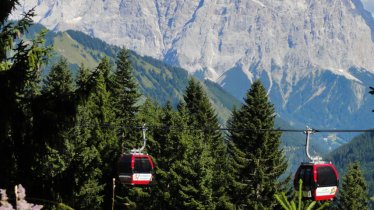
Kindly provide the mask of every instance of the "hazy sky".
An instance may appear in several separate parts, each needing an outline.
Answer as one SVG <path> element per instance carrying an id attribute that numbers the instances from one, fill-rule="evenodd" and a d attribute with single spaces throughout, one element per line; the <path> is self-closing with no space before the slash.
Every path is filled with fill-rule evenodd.
<path id="1" fill-rule="evenodd" d="M 365 9 L 369 11 L 374 15 L 374 0 L 361 0 L 365 7 Z"/>

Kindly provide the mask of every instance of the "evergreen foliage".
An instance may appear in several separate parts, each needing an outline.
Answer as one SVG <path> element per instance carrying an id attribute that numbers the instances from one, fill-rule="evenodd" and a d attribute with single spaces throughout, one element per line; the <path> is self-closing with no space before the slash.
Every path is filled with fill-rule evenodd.
<path id="1" fill-rule="evenodd" d="M 315 201 L 303 201 L 302 191 L 302 187 L 303 181 L 299 179 L 299 188 L 297 191 L 297 198 L 296 195 L 293 199 L 289 201 L 289 200 L 284 192 L 282 192 L 279 194 L 275 194 L 276 199 L 282 207 L 283 209 L 288 210 L 300 210 L 304 209 L 307 210 L 311 210 L 317 205 L 315 204 L 320 204 L 317 210 L 321 210 L 329 206 L 330 204 L 329 202 L 325 202 L 322 204 L 318 203 Z"/>
<path id="2" fill-rule="evenodd" d="M 114 113 L 109 103 L 110 94 L 106 88 L 105 76 L 109 70 L 105 69 L 106 65 L 100 65 L 96 71 L 91 74 L 84 66 L 80 70 L 77 82 L 77 88 L 74 87 L 71 71 L 68 67 L 66 60 L 62 59 L 52 69 L 45 80 L 41 95 L 36 101 L 33 111 L 35 116 L 34 137 L 43 143 L 43 149 L 39 149 L 36 155 L 38 163 L 35 167 L 38 172 L 38 185 L 42 187 L 43 197 L 49 200 L 63 202 L 73 207 L 84 209 L 101 209 L 104 201 L 104 190 L 105 184 L 114 174 L 113 166 L 117 155 L 118 145 L 115 130 L 110 128 L 111 124 L 115 122 Z M 101 126 L 106 124 L 108 127 Z"/>
<path id="3" fill-rule="evenodd" d="M 262 129 L 274 129 L 274 124 L 275 114 L 273 105 L 268 100 L 266 91 L 260 81 L 255 81 L 247 93 L 242 106 L 239 110 L 234 110 L 233 115 L 228 124 L 230 139 L 243 153 L 233 153 L 234 159 L 241 159 L 246 161 L 240 170 L 239 175 L 239 182 L 246 186 L 240 191 L 235 204 L 240 207 L 255 209 L 273 208 L 277 205 L 273 198 L 274 194 L 282 190 L 282 185 L 277 179 L 284 173 L 287 168 L 287 162 L 284 156 L 283 152 L 280 148 L 280 132 L 275 132 L 265 131 Z"/>
<path id="4" fill-rule="evenodd" d="M 51 97 L 59 98 L 58 94 L 64 95 L 67 94 L 67 95 L 71 94 L 74 90 L 73 80 L 70 69 L 68 67 L 68 63 L 66 59 L 65 58 L 61 58 L 59 62 L 52 67 L 50 72 L 47 76 L 44 81 L 44 86 L 42 92 L 43 94 L 47 94 Z"/>
<path id="5" fill-rule="evenodd" d="M 172 193 L 172 189 L 168 186 L 171 181 L 170 169 L 172 165 L 174 165 L 177 160 L 181 159 L 181 154 L 185 152 L 182 149 L 182 143 L 181 139 L 186 135 L 183 130 L 175 129 L 169 129 L 168 127 L 178 127 L 183 128 L 184 121 L 180 117 L 178 113 L 172 107 L 170 103 L 167 103 L 163 108 L 160 117 L 160 123 L 166 127 L 165 129 L 156 130 L 154 134 L 154 138 L 158 140 L 157 150 L 153 153 L 155 158 L 155 163 L 157 166 L 156 171 L 157 183 L 157 187 L 154 193 L 154 197 L 156 198 L 158 204 L 158 208 L 165 209 L 173 209 L 173 206 L 176 202 L 175 198 Z"/>
<path id="6" fill-rule="evenodd" d="M 116 64 L 117 68 L 114 74 L 111 78 L 111 92 L 113 96 L 112 102 L 118 121 L 119 125 L 124 125 L 132 127 L 138 124 L 135 118 L 139 108 L 136 103 L 138 102 L 140 95 L 138 92 L 138 88 L 137 84 L 134 79 L 133 74 L 133 70 L 129 59 L 129 55 L 127 50 L 123 48 L 119 52 L 117 57 Z M 121 129 L 120 132 L 123 136 L 122 136 L 124 141 L 122 142 L 124 150 L 129 150 L 134 146 L 134 140 L 137 144 L 139 141 L 139 132 L 132 129 Z M 131 139 L 131 136 L 136 137 L 136 139 Z"/>
<path id="7" fill-rule="evenodd" d="M 183 119 L 181 129 L 186 128 L 181 139 L 180 138 L 181 149 L 178 153 L 178 157 L 170 168 L 170 187 L 172 190 L 171 195 L 175 197 L 173 205 L 176 209 L 186 208 L 195 209 L 214 209 L 215 207 L 212 196 L 212 188 L 213 170 L 214 163 L 210 155 L 210 145 L 203 141 L 203 133 L 188 129 L 189 125 L 189 115 L 187 107 L 183 103 L 179 105 L 179 113 L 181 118 Z"/>
<path id="8" fill-rule="evenodd" d="M 364 178 L 362 171 L 361 171 L 359 162 L 355 162 L 348 165 L 347 173 L 343 176 L 343 181 L 338 202 L 339 209 L 344 210 L 360 209 L 361 210 L 370 210 L 370 203 L 368 191 L 368 187 Z"/>
<path id="9" fill-rule="evenodd" d="M 113 99 L 117 99 L 114 103 L 117 112 L 117 116 L 123 120 L 127 120 L 128 121 L 134 118 L 135 114 L 138 112 L 138 108 L 136 105 L 139 99 L 140 95 L 138 92 L 138 86 L 134 79 L 133 75 L 133 71 L 131 63 L 129 59 L 129 51 L 123 48 L 118 54 L 116 63 L 117 67 L 113 79 L 113 84 L 111 88 L 113 89 L 113 95 L 117 97 Z M 133 125 L 133 123 L 126 122 L 127 124 Z M 125 122 L 120 122 L 124 124 Z"/>
<path id="10" fill-rule="evenodd" d="M 338 148 L 327 155 L 325 159 L 331 160 L 334 164 L 340 173 L 343 174 L 349 163 L 354 162 L 360 162 L 360 166 L 368 186 L 369 194 L 374 194 L 374 175 L 373 177 L 374 171 L 374 133 L 370 132 L 366 133 L 360 135 L 356 137 L 348 143 Z"/>
<path id="11" fill-rule="evenodd" d="M 0 2 L 0 25 L 2 25 L 7 21 L 8 17 L 14 8 L 19 4 L 19 0 L 4 0 Z"/>
<path id="12" fill-rule="evenodd" d="M 117 130 L 115 126 L 117 121 L 115 113 L 111 103 L 112 98 L 108 86 L 110 83 L 110 72 L 112 71 L 108 59 L 104 58 L 99 65 L 97 69 L 98 75 L 96 82 L 91 94 L 86 103 L 85 106 L 89 113 L 91 120 L 90 126 L 92 126 L 90 144 L 95 147 L 100 157 L 97 170 L 102 170 L 100 185 L 106 187 L 105 190 L 107 196 L 104 201 L 104 208 L 108 208 L 109 204 L 111 200 L 109 196 L 111 191 L 111 187 L 109 184 L 115 176 L 116 161 L 120 153 L 120 149 L 118 139 Z M 98 205 L 97 204 L 98 208 L 103 208 Z"/>
<path id="13" fill-rule="evenodd" d="M 50 199 L 60 199 L 65 195 L 66 191 L 72 188 L 64 186 L 64 171 L 69 167 L 68 160 L 71 154 L 66 150 L 70 140 L 67 137 L 69 130 L 73 128 L 76 110 L 74 104 L 74 87 L 71 72 L 68 68 L 66 60 L 62 59 L 53 66 L 49 75 L 45 78 L 43 87 L 41 91 L 42 94 L 34 101 L 33 112 L 34 120 L 33 137 L 39 145 L 38 151 L 35 155 L 37 161 L 35 173 L 39 179 L 38 184 L 43 185 L 43 190 Z"/>
<path id="14" fill-rule="evenodd" d="M 34 15 L 33 9 L 25 14 L 22 19 L 17 22 L 12 22 L 8 21 L 8 16 L 18 1 L 7 0 L 0 3 L 0 88 L 0 160 L 2 161 L 0 165 L 0 186 L 7 188 L 19 184 L 19 180 L 25 180 L 24 186 L 34 183 L 31 178 L 33 174 L 31 166 L 35 161 L 34 149 L 38 149 L 38 145 L 30 138 L 32 131 L 33 124 L 32 107 L 32 102 L 40 93 L 39 81 L 40 77 L 39 72 L 41 66 L 46 62 L 49 52 L 49 48 L 43 47 L 43 32 L 32 40 L 27 42 L 21 37 L 32 23 L 31 19 Z"/>
<path id="15" fill-rule="evenodd" d="M 130 50 L 127 50 L 134 71 L 132 72 L 138 84 L 139 91 L 145 96 L 151 98 L 164 106 L 169 100 L 175 108 L 182 98 L 183 100 L 183 93 L 188 83 L 188 72 L 182 68 L 174 67 L 156 59 L 146 56 L 141 56 Z M 67 58 L 71 64 L 74 76 L 78 67 L 82 62 L 87 66 L 91 68 L 96 67 L 103 57 L 107 56 L 110 60 L 110 65 L 117 62 L 116 54 L 121 51 L 121 48 L 110 45 L 99 39 L 92 37 L 81 32 L 68 30 L 69 31 L 56 33 L 49 31 L 45 35 L 48 46 L 53 45 L 54 50 L 54 55 L 50 60 L 50 64 L 57 61 L 58 56 L 63 56 Z M 225 91 L 218 85 L 208 81 L 204 81 L 204 84 L 207 88 L 209 97 L 211 98 L 219 117 L 221 123 L 225 122 L 231 113 L 231 110 L 234 104 L 240 104 L 240 102 Z M 44 27 L 36 23 L 29 31 L 28 38 L 33 38 L 33 34 L 44 28 Z M 46 72 L 50 69 L 47 68 L 42 71 Z"/>
<path id="16" fill-rule="evenodd" d="M 212 181 L 213 201 L 218 204 L 217 208 L 222 209 L 232 209 L 233 206 L 227 193 L 229 186 L 234 178 L 230 175 L 233 170 L 230 163 L 228 153 L 228 149 L 220 129 L 218 118 L 213 109 L 208 97 L 201 84 L 196 79 L 190 79 L 184 95 L 184 99 L 190 117 L 189 124 L 194 127 L 205 128 L 203 132 L 203 140 L 206 145 L 209 145 L 210 153 L 209 155 L 214 163 L 212 170 L 214 175 Z"/>

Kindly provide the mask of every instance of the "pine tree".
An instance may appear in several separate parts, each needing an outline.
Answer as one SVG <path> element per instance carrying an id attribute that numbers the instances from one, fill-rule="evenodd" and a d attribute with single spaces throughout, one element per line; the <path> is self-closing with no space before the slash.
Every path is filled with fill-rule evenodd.
<path id="1" fill-rule="evenodd" d="M 116 62 L 117 68 L 113 77 L 112 91 L 115 98 L 114 106 L 116 107 L 117 116 L 121 118 L 123 122 L 122 123 L 128 122 L 132 119 L 134 119 L 134 117 L 138 111 L 139 108 L 136 105 L 139 99 L 140 95 L 138 92 L 138 86 L 133 76 L 133 69 L 130 62 L 129 57 L 128 50 L 122 48 L 118 54 Z"/>
<path id="2" fill-rule="evenodd" d="M 0 185 L 8 188 L 22 181 L 29 190 L 28 184 L 33 183 L 30 176 L 32 167 L 30 163 L 35 160 L 32 154 L 33 146 L 30 138 L 33 122 L 31 103 L 38 93 L 38 85 L 40 72 L 40 68 L 45 61 L 48 54 L 49 50 L 43 46 L 43 32 L 38 36 L 34 40 L 27 42 L 21 37 L 27 30 L 32 23 L 32 18 L 34 14 L 33 10 L 26 13 L 22 19 L 16 22 L 11 21 L 7 21 L 10 13 L 18 1 L 7 0 L 0 3 L 1 12 L 0 17 L 0 90 L 0 158 L 3 164 L 0 164 Z M 28 193 L 32 195 L 32 189 Z"/>
<path id="3" fill-rule="evenodd" d="M 119 143 L 116 118 L 114 109 L 111 103 L 112 98 L 108 86 L 110 83 L 111 66 L 109 64 L 108 59 L 104 58 L 97 67 L 98 75 L 96 79 L 96 83 L 93 89 L 89 99 L 86 104 L 86 108 L 90 111 L 92 122 L 91 138 L 89 142 L 92 146 L 95 146 L 99 153 L 101 158 L 100 167 L 103 173 L 102 174 L 101 184 L 105 186 L 104 193 L 104 208 L 107 209 L 111 203 L 112 187 L 111 189 L 112 178 L 116 176 L 116 163 L 120 154 L 121 150 Z"/>
<path id="4" fill-rule="evenodd" d="M 241 152 L 233 154 L 235 160 L 246 160 L 240 169 L 238 182 L 245 186 L 243 190 L 237 195 L 235 203 L 239 208 L 256 209 L 270 209 L 277 205 L 273 195 L 281 190 L 280 182 L 278 180 L 287 168 L 287 162 L 284 156 L 283 152 L 280 148 L 280 132 L 268 131 L 270 129 L 274 129 L 274 124 L 275 114 L 273 105 L 268 100 L 266 91 L 260 81 L 255 81 L 247 93 L 242 106 L 239 110 L 234 110 L 232 117 L 228 122 L 229 132 L 229 138 Z"/>
<path id="5" fill-rule="evenodd" d="M 78 90 L 86 90 L 89 98 L 80 98 L 77 110 L 76 121 L 75 127 L 71 130 L 69 132 L 67 137 L 70 139 L 66 147 L 72 154 L 69 167 L 66 171 L 66 178 L 73 183 L 71 191 L 71 199 L 64 202 L 75 208 L 84 209 L 100 209 L 101 205 L 104 201 L 104 196 L 103 194 L 105 183 L 102 182 L 103 168 L 103 159 L 92 135 L 97 125 L 97 120 L 93 116 L 92 103 L 96 88 L 95 84 L 89 92 L 86 85 L 93 82 L 94 79 L 88 69 L 83 66 L 80 66 L 77 82 Z M 81 95 L 78 91 L 77 95 Z M 94 81 L 96 84 L 98 81 Z"/>
<path id="6" fill-rule="evenodd" d="M 179 167 L 179 161 L 183 159 L 189 143 L 192 143 L 192 137 L 188 127 L 188 117 L 181 112 L 178 112 L 172 108 L 171 104 L 169 101 L 162 110 L 160 117 L 160 123 L 163 126 L 155 130 L 154 137 L 158 144 L 158 150 L 156 150 L 154 154 L 155 156 L 157 184 L 156 188 L 153 192 L 153 196 L 156 200 L 155 209 L 176 209 L 184 207 L 181 203 L 180 197 L 174 195 L 179 195 L 179 185 L 178 181 L 181 179 L 174 180 L 178 174 L 175 174 L 175 169 Z"/>
<path id="7" fill-rule="evenodd" d="M 111 157 L 104 156 L 112 153 L 109 151 L 105 151 L 106 147 L 111 141 L 105 138 L 106 132 L 102 132 L 102 125 L 111 119 L 105 115 L 108 104 L 106 101 L 108 94 L 105 90 L 104 80 L 101 73 L 98 77 L 93 77 L 97 72 L 91 74 L 88 69 L 81 67 L 79 73 L 77 84 L 77 88 L 74 87 L 72 76 L 66 60 L 62 58 L 58 63 L 53 66 L 50 72 L 45 79 L 42 94 L 34 103 L 34 121 L 33 138 L 39 139 L 39 150 L 34 152 L 39 164 L 35 166 L 35 173 L 38 178 L 35 188 L 40 189 L 37 196 L 48 200 L 65 203 L 75 208 L 84 209 L 101 209 L 101 205 L 104 200 L 103 192 L 106 181 L 102 178 L 104 174 L 113 174 L 107 171 L 111 168 L 102 163 L 108 163 L 107 159 Z M 102 136 L 92 136 L 98 133 L 102 134 Z M 109 120 L 103 121 L 99 121 L 104 118 Z M 88 93 L 82 94 L 83 90 Z"/>
<path id="8" fill-rule="evenodd" d="M 173 110 L 172 105 L 168 102 L 164 108 L 163 106 L 162 112 L 160 116 L 160 123 L 164 126 L 159 129 L 155 130 L 154 137 L 157 142 L 158 147 L 155 151 L 154 156 L 156 165 L 157 189 L 154 191 L 153 196 L 156 200 L 157 208 L 162 209 L 173 209 L 172 198 L 169 186 L 170 180 L 170 169 L 177 159 L 180 153 L 175 151 L 180 151 L 180 137 L 184 134 L 175 128 L 180 121 L 178 119 L 177 112 Z"/>
<path id="9" fill-rule="evenodd" d="M 203 137 L 203 141 L 210 146 L 210 156 L 214 162 L 214 167 L 212 168 L 214 176 L 212 182 L 213 200 L 216 204 L 218 209 L 232 209 L 233 207 L 227 192 L 229 187 L 232 183 L 234 178 L 233 177 L 234 170 L 231 166 L 228 154 L 228 149 L 220 129 L 218 119 L 206 93 L 205 92 L 199 82 L 194 79 L 190 79 L 184 96 L 184 101 L 186 102 L 186 106 L 190 116 L 190 120 L 189 124 L 197 128 L 204 128 Z"/>
<path id="10" fill-rule="evenodd" d="M 51 70 L 45 79 L 43 88 L 42 93 L 47 94 L 48 94 L 52 97 L 54 97 L 58 98 L 57 95 L 70 94 L 74 91 L 74 88 L 72 75 L 67 62 L 66 58 L 60 58 L 60 59 L 56 64 L 52 66 Z"/>
<path id="11" fill-rule="evenodd" d="M 43 187 L 41 191 L 46 193 L 43 195 L 38 195 L 53 200 L 57 200 L 67 193 L 63 190 L 69 189 L 68 185 L 64 185 L 62 174 L 69 165 L 67 159 L 70 154 L 66 154 L 66 144 L 69 140 L 65 136 L 69 129 L 74 128 L 76 110 L 74 104 L 74 88 L 72 75 L 65 59 L 61 59 L 57 64 L 53 65 L 51 70 L 45 79 L 42 93 L 33 103 L 33 113 L 34 121 L 33 134 L 34 144 L 39 147 L 33 151 L 38 163 L 32 167 L 35 168 L 34 172 L 39 182 L 36 183 Z"/>
<path id="12" fill-rule="evenodd" d="M 180 132 L 178 147 L 178 157 L 170 167 L 170 194 L 172 197 L 172 206 L 176 209 L 215 209 L 215 204 L 212 198 L 212 188 L 213 170 L 214 163 L 210 155 L 210 145 L 205 143 L 204 144 L 202 132 L 191 130 L 188 123 L 190 117 L 186 107 L 183 103 L 178 105 L 180 106 L 178 110 L 180 118 Z"/>
<path id="13" fill-rule="evenodd" d="M 0 24 L 1 24 L 5 23 L 8 17 L 12 11 L 15 7 L 15 6 L 19 4 L 19 0 L 4 0 L 0 2 Z"/>
<path id="14" fill-rule="evenodd" d="M 342 188 L 340 192 L 340 195 L 338 199 L 338 203 L 339 209 L 344 210 L 350 210 L 355 209 L 366 210 L 370 209 L 370 204 L 367 184 L 365 180 L 362 172 L 360 168 L 360 163 L 357 162 L 349 164 L 347 172 L 343 178 Z"/>
<path id="15" fill-rule="evenodd" d="M 111 79 L 111 84 L 110 89 L 113 96 L 112 101 L 113 106 L 115 110 L 116 116 L 121 127 L 125 128 L 120 130 L 121 135 L 123 135 L 122 146 L 125 150 L 129 150 L 134 144 L 139 143 L 138 141 L 141 136 L 139 135 L 141 132 L 129 128 L 140 125 L 139 124 L 136 119 L 136 115 L 139 110 L 139 108 L 136 103 L 138 102 L 140 95 L 138 91 L 138 87 L 133 76 L 133 69 L 129 57 L 128 50 L 123 48 L 118 52 L 116 63 L 117 67 L 115 72 Z M 126 125 L 129 129 L 125 129 Z"/>

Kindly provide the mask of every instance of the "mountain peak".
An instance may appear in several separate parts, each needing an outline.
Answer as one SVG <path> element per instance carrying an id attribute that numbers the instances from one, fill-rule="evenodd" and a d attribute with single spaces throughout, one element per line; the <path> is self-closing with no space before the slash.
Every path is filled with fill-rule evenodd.
<path id="1" fill-rule="evenodd" d="M 361 96 L 369 85 L 368 80 L 374 72 L 373 19 L 358 0 L 283 0 L 279 1 L 265 0 L 250 0 L 246 1 L 228 0 L 207 1 L 157 0 L 114 0 L 108 1 L 96 0 L 24 0 L 18 12 L 37 6 L 35 11 L 38 15 L 35 20 L 50 29 L 59 30 L 75 29 L 99 38 L 109 43 L 129 48 L 141 54 L 160 59 L 172 65 L 183 67 L 191 73 L 217 82 L 237 97 L 242 98 L 254 79 L 261 79 L 267 87 L 272 100 L 278 108 L 279 113 L 293 119 L 297 116 L 299 121 L 305 123 L 309 120 L 318 125 L 338 126 L 350 122 L 348 119 L 338 120 L 338 114 L 344 111 L 356 110 L 351 116 L 359 126 L 364 125 L 357 120 L 367 120 L 353 115 L 367 111 L 369 99 Z M 326 111 L 323 116 L 310 115 L 303 112 L 316 111 L 316 107 L 323 107 Z M 346 98 L 361 100 L 353 102 L 339 96 L 338 92 L 343 90 L 353 95 Z M 343 100 L 340 112 L 335 113 L 336 106 L 334 100 Z M 352 89 L 361 91 L 356 93 Z"/>

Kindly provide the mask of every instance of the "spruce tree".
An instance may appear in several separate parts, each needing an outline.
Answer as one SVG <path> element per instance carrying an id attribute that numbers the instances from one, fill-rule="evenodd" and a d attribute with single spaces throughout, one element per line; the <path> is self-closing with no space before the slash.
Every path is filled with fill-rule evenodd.
<path id="1" fill-rule="evenodd" d="M 0 2 L 0 24 L 1 24 L 5 23 L 8 17 L 14 8 L 19 4 L 19 0 L 4 0 Z"/>
<path id="2" fill-rule="evenodd" d="M 18 1 L 7 0 L 1 2 L 0 9 L 0 86 L 0 158 L 3 162 L 0 165 L 0 185 L 4 187 L 12 187 L 20 182 L 29 189 L 28 185 L 33 183 L 31 179 L 33 156 L 32 152 L 34 147 L 30 137 L 33 124 L 33 118 L 31 108 L 32 102 L 38 94 L 38 79 L 40 72 L 40 68 L 44 63 L 49 52 L 48 48 L 44 47 L 43 33 L 33 40 L 26 42 L 22 37 L 32 23 L 32 18 L 34 14 L 33 10 L 29 11 L 17 22 L 11 21 L 7 21 L 10 13 Z M 33 195 L 32 189 L 28 194 Z"/>
<path id="3" fill-rule="evenodd" d="M 361 171 L 359 162 L 349 164 L 347 172 L 343 177 L 342 188 L 340 192 L 340 195 L 338 199 L 338 203 L 339 209 L 344 210 L 350 210 L 355 209 L 366 210 L 370 209 L 370 203 L 367 184 L 364 178 L 362 171 Z"/>
<path id="4" fill-rule="evenodd" d="M 119 52 L 117 56 L 116 63 L 116 70 L 114 74 L 111 78 L 111 83 L 110 90 L 112 94 L 112 102 L 116 115 L 119 125 L 123 128 L 119 130 L 121 137 L 122 135 L 121 143 L 124 150 L 130 150 L 135 144 L 139 143 L 139 138 L 141 138 L 141 133 L 136 129 L 131 128 L 141 125 L 136 121 L 136 114 L 138 113 L 139 109 L 138 105 L 136 104 L 141 96 L 138 91 L 138 87 L 133 76 L 133 69 L 131 63 L 129 59 L 129 53 L 127 49 L 122 48 Z"/>
<path id="5" fill-rule="evenodd" d="M 74 101 L 74 88 L 72 75 L 65 59 L 62 59 L 53 66 L 44 81 L 44 85 L 42 89 L 42 93 L 33 103 L 33 114 L 34 120 L 33 134 L 34 144 L 38 146 L 37 150 L 33 151 L 38 163 L 34 166 L 39 186 L 42 186 L 42 190 L 45 194 L 38 195 L 53 200 L 57 200 L 67 193 L 63 191 L 70 188 L 64 184 L 62 174 L 68 166 L 66 149 L 65 147 L 68 140 L 65 136 L 66 132 L 74 126 L 75 112 Z"/>
<path id="6" fill-rule="evenodd" d="M 111 78 L 112 85 L 111 85 L 110 89 L 112 93 L 115 98 L 113 98 L 113 104 L 115 108 L 116 114 L 119 119 L 121 124 L 136 125 L 135 116 L 139 110 L 139 108 L 136 104 L 138 101 L 141 95 L 138 91 L 138 86 L 133 76 L 133 69 L 131 63 L 129 59 L 129 55 L 128 50 L 122 48 L 118 53 L 116 60 L 116 69 L 114 73 Z"/>
<path id="7" fill-rule="evenodd" d="M 111 88 L 114 96 L 115 96 L 114 100 L 114 104 L 116 111 L 117 116 L 121 118 L 121 123 L 125 123 L 135 119 L 134 118 L 139 109 L 136 105 L 139 99 L 140 95 L 138 92 L 138 86 L 133 76 L 133 69 L 131 63 L 129 59 L 129 51 L 123 48 L 118 52 L 116 63 L 117 67 L 114 75 L 112 79 L 113 80 L 113 84 Z"/>
<path id="8" fill-rule="evenodd" d="M 273 106 L 269 101 L 266 91 L 260 81 L 255 81 L 247 93 L 243 104 L 239 110 L 234 110 L 232 117 L 228 122 L 229 134 L 229 138 L 241 152 L 234 153 L 234 159 L 239 160 L 245 160 L 239 172 L 238 182 L 245 188 L 237 195 L 235 203 L 238 208 L 255 209 L 270 209 L 276 207 L 276 202 L 273 195 L 281 190 L 281 185 L 278 179 L 284 173 L 287 168 L 287 162 L 284 156 L 282 149 L 280 149 L 280 132 L 268 131 L 274 128 L 275 111 Z"/>
<path id="9" fill-rule="evenodd" d="M 45 79 L 42 94 L 34 103 L 34 132 L 33 138 L 39 139 L 39 150 L 34 151 L 39 164 L 34 166 L 39 181 L 37 184 L 42 187 L 37 196 L 49 200 L 57 202 L 62 202 L 74 208 L 85 209 L 100 209 L 104 199 L 103 189 L 105 185 L 102 177 L 105 174 L 109 174 L 108 169 L 103 166 L 104 159 L 103 154 L 109 154 L 111 152 L 101 151 L 106 148 L 97 142 L 107 143 L 107 140 L 101 137 L 93 136 L 101 127 L 103 122 L 98 123 L 97 117 L 104 111 L 100 105 L 105 105 L 106 103 L 104 99 L 95 100 L 97 95 L 105 95 L 105 91 L 99 89 L 100 85 L 103 81 L 102 74 L 98 77 L 94 77 L 87 68 L 81 67 L 78 75 L 77 88 L 74 87 L 72 76 L 66 60 L 62 58 L 58 63 L 53 66 L 50 72 Z M 86 89 L 88 83 L 94 83 L 84 98 L 81 93 L 83 89 Z M 96 80 L 93 82 L 89 80 Z"/>
<path id="10" fill-rule="evenodd" d="M 188 123 L 190 117 L 186 107 L 183 103 L 181 103 L 178 110 L 180 118 L 180 133 L 178 147 L 178 157 L 170 167 L 170 184 L 169 182 L 172 206 L 176 209 L 215 209 L 215 204 L 212 197 L 213 194 L 212 189 L 213 170 L 214 162 L 210 155 L 210 145 L 205 143 L 203 140 L 203 132 L 191 129 Z"/>
<path id="11" fill-rule="evenodd" d="M 70 94 L 74 91 L 73 78 L 67 62 L 66 58 L 60 58 L 60 59 L 57 63 L 52 66 L 51 70 L 47 76 L 44 81 L 44 85 L 41 93 L 48 94 L 52 97 L 54 97 L 58 98 L 58 96 L 56 95 Z"/>
<path id="12" fill-rule="evenodd" d="M 180 143 L 180 137 L 184 134 L 175 128 L 180 121 L 178 119 L 177 112 L 173 110 L 172 105 L 168 102 L 164 108 L 163 106 L 162 112 L 160 116 L 160 122 L 163 126 L 155 130 L 154 137 L 158 144 L 158 147 L 154 154 L 156 166 L 157 188 L 154 192 L 153 196 L 156 200 L 157 208 L 164 209 L 172 209 L 173 205 L 172 198 L 169 186 L 170 180 L 170 167 L 174 164 L 180 153 L 175 151 L 180 151 L 180 147 L 178 146 Z"/>
<path id="13" fill-rule="evenodd" d="M 218 209 L 229 209 L 234 208 L 227 193 L 229 187 L 233 181 L 233 172 L 234 170 L 231 166 L 228 154 L 228 149 L 221 131 L 217 116 L 208 97 L 201 84 L 196 80 L 192 78 L 189 82 L 185 92 L 184 99 L 190 117 L 189 124 L 196 128 L 203 128 L 203 140 L 205 144 L 209 145 L 210 150 L 209 155 L 215 163 L 212 169 L 214 175 L 212 181 L 213 201 L 217 206 Z"/>
<path id="14" fill-rule="evenodd" d="M 97 145 L 93 139 L 93 131 L 97 125 L 97 122 L 93 115 L 92 107 L 94 91 L 96 88 L 95 84 L 90 91 L 87 91 L 87 84 L 94 82 L 97 83 L 97 81 L 89 81 L 94 78 L 88 69 L 80 65 L 77 81 L 78 90 L 85 90 L 88 97 L 86 98 L 80 98 L 77 109 L 76 122 L 75 126 L 68 134 L 68 136 L 71 140 L 67 145 L 68 150 L 73 154 L 69 167 L 66 172 L 66 178 L 73 183 L 71 192 L 72 192 L 71 199 L 65 202 L 74 208 L 85 209 L 99 209 L 104 201 L 104 197 L 103 193 L 105 184 L 108 184 L 102 182 L 103 169 L 102 164 L 103 160 Z M 78 91 L 77 95 L 81 95 Z"/>
<path id="15" fill-rule="evenodd" d="M 108 59 L 104 58 L 97 67 L 98 75 L 96 79 L 96 83 L 88 100 L 85 106 L 90 112 L 92 123 L 91 138 L 89 142 L 93 146 L 95 146 L 99 153 L 101 158 L 99 163 L 102 173 L 101 185 L 105 186 L 104 193 L 105 195 L 103 204 L 105 209 L 109 208 L 111 203 L 112 189 L 111 184 L 113 179 L 116 175 L 116 163 L 120 154 L 121 150 L 119 143 L 116 118 L 114 109 L 111 103 L 112 98 L 108 86 L 110 82 L 111 67 L 108 62 Z"/>
<path id="16" fill-rule="evenodd" d="M 157 184 L 156 188 L 153 192 L 153 196 L 156 200 L 155 209 L 171 209 L 186 208 L 180 199 L 179 182 L 183 182 L 176 173 L 176 170 L 179 166 L 181 160 L 183 160 L 189 146 L 192 142 L 192 134 L 188 127 L 188 115 L 182 111 L 177 112 L 177 111 L 173 109 L 169 101 L 163 108 L 160 117 L 160 122 L 162 126 L 155 130 L 154 137 L 158 144 L 158 150 L 155 151 L 155 156 Z"/>

